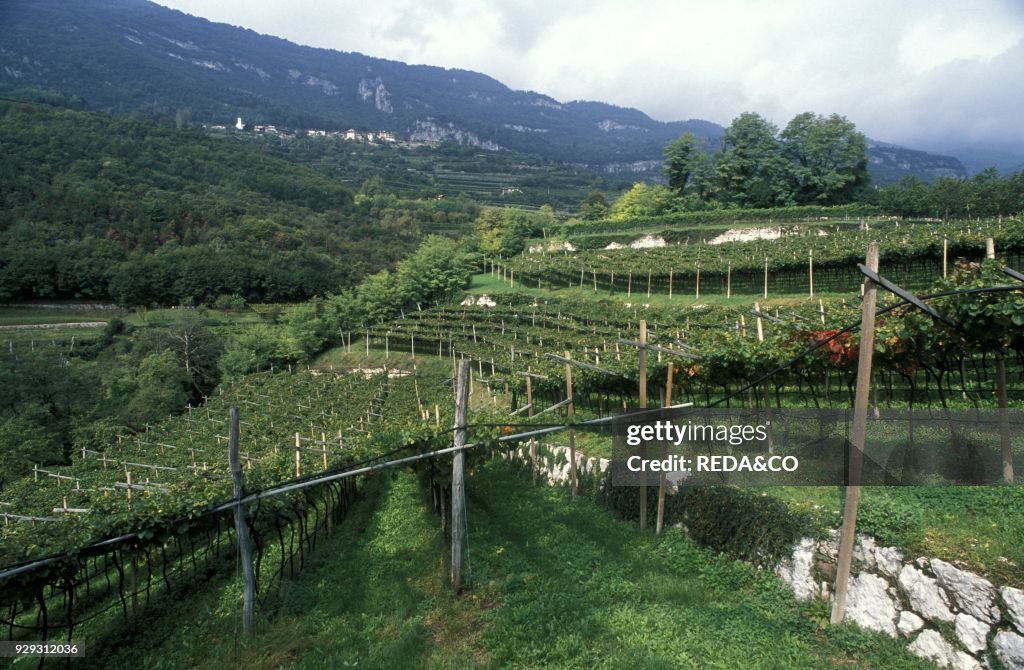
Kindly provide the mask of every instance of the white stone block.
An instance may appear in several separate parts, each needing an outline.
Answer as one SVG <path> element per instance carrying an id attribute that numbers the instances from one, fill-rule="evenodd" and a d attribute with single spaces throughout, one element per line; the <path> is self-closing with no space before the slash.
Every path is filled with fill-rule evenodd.
<path id="1" fill-rule="evenodd" d="M 1001 594 L 1007 610 L 1010 619 L 1018 632 L 1024 633 L 1024 590 L 1012 587 L 1005 587 L 1001 589 Z"/>
<path id="2" fill-rule="evenodd" d="M 914 611 L 927 619 L 935 621 L 951 622 L 955 619 L 953 614 L 950 610 L 950 604 L 944 591 L 937 585 L 937 580 L 926 576 L 918 569 L 910 565 L 905 565 L 899 575 L 899 584 L 906 594 Z"/>
<path id="3" fill-rule="evenodd" d="M 979 620 L 967 613 L 961 613 L 956 615 L 955 620 L 955 627 L 956 635 L 967 650 L 973 653 L 978 653 L 986 649 L 987 645 L 987 637 L 991 628 L 988 624 Z"/>
<path id="4" fill-rule="evenodd" d="M 867 629 L 885 633 L 895 638 L 897 634 L 896 622 L 897 612 L 895 603 L 888 592 L 889 584 L 882 578 L 872 573 L 864 572 L 859 575 L 851 577 L 848 590 L 846 615 L 848 619 Z"/>
<path id="5" fill-rule="evenodd" d="M 955 567 L 947 562 L 937 559 L 931 559 L 931 569 L 938 579 L 939 585 L 945 589 L 959 609 L 972 615 L 979 620 L 992 624 L 1000 620 L 1000 612 L 996 603 L 996 591 L 991 582 L 973 573 Z"/>
<path id="6" fill-rule="evenodd" d="M 1007 668 L 1014 670 L 1019 670 L 1024 669 L 1024 637 L 1012 632 L 1006 631 L 1001 631 L 995 636 L 993 645 L 997 655 Z"/>
<path id="7" fill-rule="evenodd" d="M 910 611 L 902 611 L 900 615 L 897 628 L 900 633 L 908 637 L 919 630 L 924 627 L 925 623 L 922 618 Z"/>

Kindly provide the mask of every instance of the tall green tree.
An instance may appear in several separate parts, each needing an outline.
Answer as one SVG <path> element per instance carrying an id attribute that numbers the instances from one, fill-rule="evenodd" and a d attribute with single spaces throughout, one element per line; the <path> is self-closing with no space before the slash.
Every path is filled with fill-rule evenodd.
<path id="1" fill-rule="evenodd" d="M 610 210 L 609 205 L 604 195 L 599 191 L 591 191 L 580 205 L 577 211 L 579 218 L 586 221 L 592 221 L 599 220 L 607 216 Z"/>
<path id="2" fill-rule="evenodd" d="M 869 182 L 867 144 L 864 135 L 856 130 L 854 124 L 842 116 L 835 114 L 826 117 L 807 112 L 794 117 L 780 135 L 781 152 L 788 164 L 789 183 L 793 200 L 798 204 L 836 205 L 852 202 Z"/>
<path id="3" fill-rule="evenodd" d="M 699 150 L 697 146 L 697 137 L 691 132 L 686 132 L 664 148 L 663 152 L 665 159 L 665 171 L 668 178 L 668 187 L 681 197 L 690 183 L 693 172 L 693 162 L 694 156 Z"/>
<path id="4" fill-rule="evenodd" d="M 717 190 L 717 198 L 726 204 L 742 207 L 759 208 L 790 205 L 794 201 L 788 182 L 788 166 L 778 139 L 776 126 L 758 114 L 747 112 L 736 118 L 725 131 L 722 148 L 716 156 L 715 167 Z"/>

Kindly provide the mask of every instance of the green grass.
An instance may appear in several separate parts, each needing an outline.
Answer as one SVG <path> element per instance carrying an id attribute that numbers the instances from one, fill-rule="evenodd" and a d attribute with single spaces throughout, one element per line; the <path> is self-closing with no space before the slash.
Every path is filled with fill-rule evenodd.
<path id="1" fill-rule="evenodd" d="M 238 641 L 239 595 L 236 585 L 210 590 L 166 613 L 126 646 L 94 655 L 88 667 L 127 668 L 245 667 L 251 668 L 817 668 L 835 666 L 871 668 L 922 668 L 930 666 L 908 655 L 898 642 L 848 626 L 821 628 L 821 606 L 797 604 L 771 574 L 697 548 L 677 530 L 656 538 L 583 499 L 571 502 L 565 490 L 534 487 L 495 460 L 469 471 L 468 494 L 470 589 L 458 596 L 448 588 L 449 552 L 412 473 L 378 476 L 340 530 L 324 543 L 298 580 L 285 583 L 279 595 L 258 613 L 260 634 L 250 645 Z"/>
<path id="2" fill-rule="evenodd" d="M 870 486 L 862 488 L 857 531 L 873 535 L 882 542 L 903 548 L 910 558 L 927 555 L 960 562 L 1000 583 L 1019 584 L 1024 578 L 1024 547 L 1019 539 L 1024 535 L 1024 489 L 1017 487 L 981 486 L 963 486 L 957 487 Z M 841 487 L 773 487 L 763 489 L 795 510 L 810 512 L 822 526 L 836 528 L 840 526 L 843 495 Z"/>
<path id="3" fill-rule="evenodd" d="M 122 317 L 126 314 L 126 310 L 114 309 L 68 309 L 25 306 L 21 307 L 6 307 L 0 308 L 0 326 L 12 326 L 62 323 L 75 322 L 105 322 L 115 317 Z"/>

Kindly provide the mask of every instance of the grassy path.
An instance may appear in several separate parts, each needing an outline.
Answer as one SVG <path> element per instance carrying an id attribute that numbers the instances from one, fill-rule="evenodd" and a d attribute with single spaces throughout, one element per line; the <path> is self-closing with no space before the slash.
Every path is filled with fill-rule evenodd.
<path id="1" fill-rule="evenodd" d="M 157 643 L 152 637 L 104 660 L 103 668 L 241 667 L 250 668 L 519 668 L 908 668 L 931 667 L 907 655 L 894 641 L 847 626 L 822 630 L 816 622 L 826 614 L 822 608 L 797 605 L 772 576 L 697 548 L 676 530 L 660 538 L 639 531 L 586 500 L 571 501 L 564 491 L 532 486 L 495 461 L 475 470 L 468 480 L 470 590 L 458 597 L 448 589 L 448 551 L 413 474 L 379 475 L 341 529 L 319 549 L 299 580 L 285 583 L 269 608 L 259 612 L 260 632 L 256 642 L 244 646 L 237 641 L 239 592 L 234 586 L 206 593 L 164 615 L 166 625 L 181 621 Z"/>

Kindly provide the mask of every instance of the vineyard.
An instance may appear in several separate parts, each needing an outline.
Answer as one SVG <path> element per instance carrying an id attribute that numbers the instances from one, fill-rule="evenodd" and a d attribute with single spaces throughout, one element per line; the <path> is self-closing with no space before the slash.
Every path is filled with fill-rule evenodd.
<path id="1" fill-rule="evenodd" d="M 492 621 L 494 628 L 456 647 L 461 655 L 486 647 L 487 663 L 531 666 L 566 652 L 529 643 L 511 617 L 543 616 L 562 622 L 578 642 L 598 633 L 531 583 L 534 578 L 556 591 L 569 573 L 546 574 L 526 548 L 537 542 L 545 560 L 606 571 L 608 545 L 593 535 L 604 533 L 640 553 L 616 552 L 602 581 L 643 592 L 630 616 L 647 606 L 662 649 L 688 653 L 663 637 L 671 611 L 683 612 L 698 626 L 703 591 L 723 597 L 733 625 L 751 610 L 780 612 L 795 632 L 783 651 L 765 651 L 766 664 L 808 666 L 847 661 L 915 668 L 915 661 L 896 646 L 850 652 L 842 633 L 826 632 L 825 652 L 808 651 L 822 627 L 820 605 L 794 606 L 769 573 L 734 567 L 731 556 L 770 568 L 802 537 L 837 527 L 841 510 L 838 487 L 683 489 L 668 500 L 577 473 L 577 457 L 612 457 L 611 420 L 623 412 L 684 406 L 775 412 L 803 408 L 847 410 L 861 400 L 858 361 L 863 343 L 864 307 L 858 288 L 869 270 L 857 267 L 870 240 L 881 240 L 877 307 L 872 311 L 870 405 L 877 413 L 916 410 L 991 412 L 1020 407 L 1024 397 L 1024 280 L 1019 273 L 1024 237 L 1020 222 L 1007 219 L 936 228 L 935 223 L 808 226 L 772 240 L 533 254 L 486 261 L 480 281 L 501 291 L 475 290 L 457 300 L 338 335 L 343 344 L 307 367 L 280 368 L 224 381 L 202 402 L 136 433 L 117 434 L 103 449 L 80 448 L 67 465 L 39 467 L 1 490 L 0 625 L 8 639 L 139 639 L 144 615 L 222 594 L 219 607 L 236 610 L 240 594 L 229 585 L 243 541 L 231 515 L 244 508 L 260 617 L 286 616 L 288 598 L 309 574 L 331 573 L 325 552 L 368 557 L 383 540 L 405 547 L 394 525 L 424 540 L 405 549 L 416 561 L 379 556 L 423 592 L 391 594 L 430 620 L 459 607 L 459 592 L 437 591 L 439 556 L 460 525 L 461 490 L 470 500 L 468 592 L 499 604 L 492 620 L 479 602 L 455 617 Z M 940 468 L 927 472 L 929 486 L 866 489 L 859 530 L 923 556 L 953 551 L 957 560 L 1003 583 L 1022 583 L 1024 508 L 1018 486 L 952 489 L 934 484 L 971 484 Z M 568 444 L 571 472 L 566 492 L 543 493 L 528 483 L 537 480 L 538 456 Z M 993 459 L 1019 478 L 1024 469 L 1019 413 L 1013 412 L 1012 451 L 974 442 L 960 459 Z M 387 666 L 379 632 L 358 628 L 356 604 L 345 604 L 343 638 L 365 658 Z M 8 340 L 7 357 L 41 348 L 65 359 L 74 345 L 65 331 L 47 339 L 19 335 Z M 668 579 L 678 591 L 658 596 L 614 570 L 639 571 L 641 563 Z M 610 592 L 595 579 L 589 593 L 572 586 L 575 599 L 601 611 Z M 346 588 L 374 590 L 391 577 L 358 569 L 364 582 Z M 447 456 L 467 441 L 466 482 Z M 796 431 L 779 435 L 778 453 L 798 453 Z M 710 549 L 698 549 L 680 534 L 659 535 L 678 523 Z M 228 443 L 235 444 L 245 491 L 233 479 Z M 905 462 L 928 460 L 924 443 L 900 453 Z M 553 551 L 539 533 L 554 536 L 580 553 Z M 738 661 L 721 650 L 704 650 L 726 666 Z M 462 391 L 470 418 L 458 418 L 455 400 Z M 770 636 L 750 631 L 760 647 L 771 647 Z M 659 539 L 642 529 L 657 515 Z M 687 564 L 702 566 L 697 576 L 679 577 Z M 429 646 L 415 637 L 407 645 L 429 655 Z M 517 465 L 510 454 L 519 446 L 528 457 Z M 623 661 L 623 651 L 604 648 L 603 653 Z M 237 629 L 237 610 L 222 620 Z M 569 522 L 578 537 L 557 529 Z M 822 441 L 816 449 L 845 447 Z"/>
<path id="2" fill-rule="evenodd" d="M 57 469 L 35 468 L 31 476 L 3 490 L 2 564 L 15 567 L 4 569 L 4 627 L 13 637 L 88 634 L 103 630 L 102 626 L 167 593 L 175 593 L 219 567 L 218 561 L 230 556 L 233 533 L 222 503 L 232 498 L 227 454 L 229 405 L 241 408 L 239 452 L 249 494 L 369 463 L 428 442 L 439 421 L 451 422 L 450 402 L 438 403 L 451 391 L 429 367 L 415 376 L 405 371 L 262 373 L 225 385 L 201 406 L 134 435 L 124 435 L 102 453 L 83 449 L 70 466 Z M 248 517 L 257 547 L 257 574 L 264 592 L 285 574 L 294 575 L 324 529 L 340 522 L 356 491 L 354 478 L 259 501 Z"/>
<path id="3" fill-rule="evenodd" d="M 890 278 L 908 288 L 924 289 L 949 269 L 956 258 L 978 259 L 984 255 L 985 240 L 990 237 L 1010 265 L 1017 268 L 1023 251 L 1024 224 L 1016 220 L 990 221 L 941 226 L 931 223 L 901 223 L 889 221 L 880 224 L 856 226 L 827 223 L 820 225 L 801 224 L 778 230 L 779 238 L 722 244 L 701 244 L 715 236 L 704 233 L 701 240 L 691 240 L 692 229 L 682 229 L 678 244 L 654 248 L 589 249 L 573 253 L 567 251 L 525 255 L 496 262 L 495 269 L 507 280 L 526 287 L 549 288 L 573 287 L 640 298 L 654 294 L 672 296 L 697 295 L 772 295 L 822 292 L 849 293 L 856 290 L 861 278 L 856 268 L 869 241 L 879 239 L 882 245 L 882 264 Z M 671 233 L 661 239 L 673 241 Z"/>

